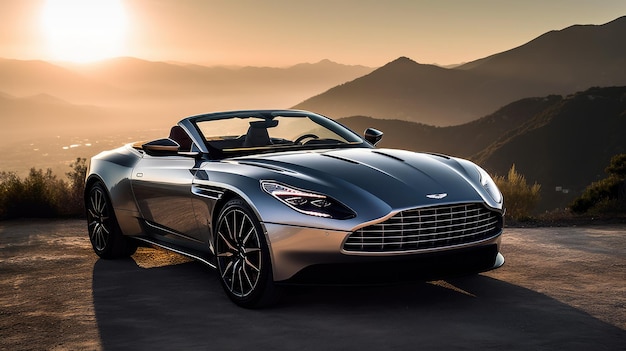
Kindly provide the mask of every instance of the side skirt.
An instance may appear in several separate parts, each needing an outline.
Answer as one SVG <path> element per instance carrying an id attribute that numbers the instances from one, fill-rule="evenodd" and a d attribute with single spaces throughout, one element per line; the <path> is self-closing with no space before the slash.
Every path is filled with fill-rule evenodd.
<path id="1" fill-rule="evenodd" d="M 163 242 L 151 237 L 139 236 L 134 236 L 133 239 L 141 241 L 149 246 L 153 246 L 171 251 L 188 257 L 199 261 L 215 269 L 216 269 L 216 264 L 215 264 L 213 255 L 203 252 L 192 250 L 185 248 L 169 243 Z"/>

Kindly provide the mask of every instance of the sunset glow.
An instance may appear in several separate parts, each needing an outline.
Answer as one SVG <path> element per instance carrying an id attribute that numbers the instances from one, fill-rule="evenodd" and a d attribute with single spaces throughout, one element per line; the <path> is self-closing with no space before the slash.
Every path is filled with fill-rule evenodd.
<path id="1" fill-rule="evenodd" d="M 121 2 L 117 0 L 49 0 L 45 3 L 41 16 L 41 26 L 44 33 L 50 56 L 56 60 L 79 62 L 85 62 L 99 60 L 116 56 L 122 54 L 127 27 L 127 17 Z"/>
<path id="2" fill-rule="evenodd" d="M 144 0 L 1 0 L 0 5 L 0 58 L 85 62 L 123 56 L 158 61 L 173 61 L 207 65 L 284 67 L 306 62 L 313 63 L 325 59 L 346 64 L 379 67 L 403 55 L 418 62 L 445 65 L 468 62 L 519 46 L 548 31 L 562 29 L 574 24 L 604 24 L 626 13 L 626 2 L 619 0 L 596 2 L 541 1 L 507 2 L 492 0 L 472 2 L 457 0 L 391 0 L 383 2 L 352 0 L 333 1 L 329 0 L 301 1 L 269 0 L 261 3 L 253 0 L 223 1 L 193 0 L 159 1 Z"/>

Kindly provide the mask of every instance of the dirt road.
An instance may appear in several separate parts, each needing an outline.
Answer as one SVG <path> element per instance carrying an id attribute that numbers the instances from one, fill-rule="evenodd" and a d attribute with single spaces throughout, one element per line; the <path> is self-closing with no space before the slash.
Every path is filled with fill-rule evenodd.
<path id="1" fill-rule="evenodd" d="M 70 220 L 60 221 L 0 221 L 0 350 L 158 350 L 185 349 L 220 350 L 249 348 L 274 350 L 483 349 L 514 350 L 626 350 L 626 226 L 512 229 L 505 232 L 503 251 L 507 261 L 502 269 L 473 277 L 401 286 L 345 288 L 318 287 L 291 289 L 279 305 L 266 310 L 247 310 L 236 307 L 224 295 L 214 272 L 203 265 L 163 251 L 142 248 L 130 260 L 100 261 L 91 249 L 83 221 Z"/>

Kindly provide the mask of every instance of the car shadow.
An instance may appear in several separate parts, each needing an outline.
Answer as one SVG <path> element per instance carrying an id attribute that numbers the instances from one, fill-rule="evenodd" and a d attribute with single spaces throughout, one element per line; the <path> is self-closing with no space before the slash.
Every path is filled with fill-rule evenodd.
<path id="1" fill-rule="evenodd" d="M 93 299 L 103 350 L 143 349 L 160 350 L 183 349 L 187 350 L 204 349 L 312 350 L 359 349 L 475 349 L 538 350 L 545 349 L 584 350 L 622 350 L 626 344 L 626 331 L 601 321 L 583 312 L 540 293 L 481 275 L 435 282 L 388 286 L 362 287 L 301 287 L 288 289 L 280 302 L 271 308 L 256 310 L 243 309 L 231 303 L 223 292 L 215 271 L 197 262 L 192 262 L 153 268 L 141 268 L 131 259 L 114 261 L 98 260 L 93 269 Z"/>

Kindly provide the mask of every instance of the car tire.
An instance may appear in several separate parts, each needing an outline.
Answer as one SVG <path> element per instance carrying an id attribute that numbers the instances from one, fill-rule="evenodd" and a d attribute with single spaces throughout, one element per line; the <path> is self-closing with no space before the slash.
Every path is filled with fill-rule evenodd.
<path id="1" fill-rule="evenodd" d="M 137 246 L 137 242 L 123 235 L 120 228 L 114 213 L 111 201 L 105 188 L 101 182 L 96 182 L 91 186 L 87 195 L 86 204 L 86 213 L 88 225 L 88 230 L 90 241 L 95 252 L 98 256 L 105 259 L 122 258 L 128 257 L 135 253 Z"/>
<path id="2" fill-rule="evenodd" d="M 273 282 L 272 267 L 268 247 L 262 227 L 256 216 L 245 202 L 239 199 L 234 199 L 227 202 L 220 212 L 216 226 L 215 239 L 216 263 L 222 286 L 230 299 L 236 304 L 242 307 L 249 308 L 265 307 L 276 302 L 279 294 Z"/>

